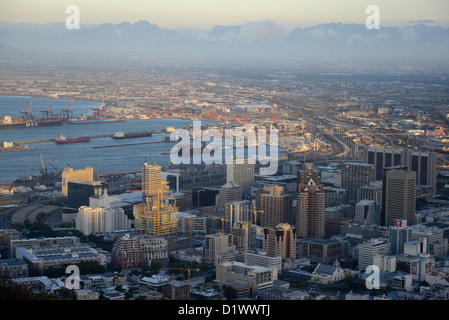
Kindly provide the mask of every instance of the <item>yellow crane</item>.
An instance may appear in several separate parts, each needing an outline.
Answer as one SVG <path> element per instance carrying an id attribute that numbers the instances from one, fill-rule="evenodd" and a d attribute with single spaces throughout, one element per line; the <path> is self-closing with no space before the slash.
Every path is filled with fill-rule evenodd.
<path id="1" fill-rule="evenodd" d="M 228 221 L 229 222 L 230 220 L 223 217 L 221 217 L 210 214 L 203 213 L 203 215 L 204 215 L 212 217 L 221 219 L 222 225 L 222 233 L 224 233 L 224 221 Z"/>
<path id="2" fill-rule="evenodd" d="M 192 238 L 192 225 L 193 225 L 201 227 L 206 227 L 203 225 L 192 221 L 193 217 L 189 219 L 189 228 L 190 226 L 189 234 L 191 240 Z"/>
<path id="3" fill-rule="evenodd" d="M 265 212 L 262 210 L 257 210 L 257 209 L 255 206 L 254 209 L 251 210 L 247 209 L 243 209 L 240 211 L 250 212 L 254 214 L 254 224 L 257 225 L 257 215 L 260 213 L 261 214 Z"/>
<path id="4" fill-rule="evenodd" d="M 191 273 L 191 271 L 200 271 L 200 269 L 198 268 L 192 269 L 189 267 L 185 268 L 161 268 L 161 270 L 175 270 L 188 271 L 188 279 L 189 291 L 190 289 L 191 283 L 190 279 Z"/>

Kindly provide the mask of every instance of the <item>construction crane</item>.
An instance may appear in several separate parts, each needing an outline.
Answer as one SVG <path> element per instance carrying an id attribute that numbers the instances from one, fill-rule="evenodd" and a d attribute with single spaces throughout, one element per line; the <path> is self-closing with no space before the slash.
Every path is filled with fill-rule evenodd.
<path id="1" fill-rule="evenodd" d="M 223 217 L 221 217 L 210 214 L 203 213 L 203 215 L 204 215 L 212 217 L 221 219 L 222 225 L 222 233 L 224 233 L 224 222 L 226 221 L 230 222 L 230 220 Z"/>
<path id="2" fill-rule="evenodd" d="M 192 225 L 198 226 L 204 228 L 205 226 L 201 224 L 193 222 L 191 217 L 189 220 L 189 233 L 190 239 L 192 239 L 192 235 L 193 233 L 192 229 Z"/>
<path id="3" fill-rule="evenodd" d="M 255 206 L 254 209 L 251 210 L 247 209 L 243 209 L 240 211 L 250 212 L 254 214 L 254 224 L 257 225 L 257 215 L 260 213 L 264 213 L 264 211 L 262 210 L 257 210 L 257 209 Z"/>
<path id="4" fill-rule="evenodd" d="M 42 166 L 42 176 L 45 180 L 47 177 L 47 170 L 45 166 L 42 153 L 40 153 L 41 162 Z"/>
<path id="5" fill-rule="evenodd" d="M 145 203 L 147 209 L 142 211 L 142 219 L 149 219 L 153 221 L 153 227 L 151 227 L 151 233 L 158 236 L 162 236 L 166 235 L 167 230 L 171 230 L 178 229 L 176 226 L 175 228 L 172 222 L 165 221 L 164 229 L 162 229 L 162 214 L 168 211 L 167 210 L 173 207 L 167 206 L 163 204 L 164 194 L 168 192 L 168 187 L 167 189 L 168 182 L 163 179 L 161 179 L 160 183 L 156 190 L 154 190 L 150 193 L 149 191 L 145 192 L 146 196 Z M 150 183 L 149 181 L 145 183 L 134 183 L 137 185 L 145 185 Z M 125 192 L 136 192 L 140 190 L 128 190 Z M 166 225 L 171 225 L 171 227 L 169 226 Z"/>
<path id="6" fill-rule="evenodd" d="M 190 278 L 191 274 L 191 271 L 195 271 L 199 272 L 201 270 L 198 268 L 192 269 L 189 267 L 185 268 L 161 268 L 161 270 L 175 270 L 188 271 L 188 281 L 189 289 L 190 291 L 191 283 Z"/>
<path id="7" fill-rule="evenodd" d="M 27 180 L 32 180 L 33 178 L 32 173 L 33 175 L 34 170 L 38 168 L 37 164 L 36 166 L 35 166 L 30 170 L 27 172 Z"/>

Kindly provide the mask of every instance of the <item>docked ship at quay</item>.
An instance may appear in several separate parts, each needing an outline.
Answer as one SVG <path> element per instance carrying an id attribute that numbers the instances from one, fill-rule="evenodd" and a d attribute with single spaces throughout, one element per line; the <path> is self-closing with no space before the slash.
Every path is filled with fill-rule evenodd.
<path id="1" fill-rule="evenodd" d="M 116 118 L 92 118 L 84 117 L 81 117 L 77 118 L 71 118 L 67 120 L 67 123 L 70 124 L 85 124 L 96 123 L 115 122 L 122 122 L 127 120 L 128 119 Z"/>
<path id="2" fill-rule="evenodd" d="M 13 119 L 9 116 L 5 116 L 0 121 L 0 129 L 10 129 L 21 128 L 34 127 L 55 126 L 62 125 L 63 120 L 58 118 L 25 118 Z"/>
<path id="3" fill-rule="evenodd" d="M 72 117 L 72 110 L 73 100 L 67 108 L 62 109 L 62 117 L 53 114 L 53 99 L 52 102 L 48 108 L 41 110 L 42 114 L 41 118 L 34 117 L 31 110 L 32 101 L 27 109 L 20 111 L 22 117 L 18 118 L 12 118 L 10 115 L 0 116 L 0 129 L 30 128 L 33 127 L 56 126 L 62 125 L 63 123 L 74 124 L 87 124 L 94 123 L 117 122 L 126 121 L 126 118 L 106 117 L 102 109 L 104 108 L 103 103 L 98 107 L 93 108 L 94 114 L 89 116 L 82 115 L 79 117 Z"/>
<path id="4" fill-rule="evenodd" d="M 115 139 L 125 139 L 129 138 L 146 137 L 150 137 L 152 136 L 152 132 L 148 131 L 134 132 L 124 132 L 120 130 L 113 134 L 112 138 Z"/>

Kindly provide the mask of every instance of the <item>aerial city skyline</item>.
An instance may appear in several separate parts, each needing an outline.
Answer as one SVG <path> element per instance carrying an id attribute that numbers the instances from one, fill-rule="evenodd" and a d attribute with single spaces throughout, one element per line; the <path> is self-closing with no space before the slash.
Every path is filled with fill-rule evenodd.
<path id="1" fill-rule="evenodd" d="M 281 316 L 280 300 L 296 303 L 317 300 L 390 301 L 448 300 L 449 294 L 449 40 L 448 4 L 444 1 L 303 1 L 128 1 L 5 1 L 0 6 L 0 231 L 0 300 L 122 300 L 171 301 L 176 304 L 166 314 L 217 317 L 228 315 Z"/>

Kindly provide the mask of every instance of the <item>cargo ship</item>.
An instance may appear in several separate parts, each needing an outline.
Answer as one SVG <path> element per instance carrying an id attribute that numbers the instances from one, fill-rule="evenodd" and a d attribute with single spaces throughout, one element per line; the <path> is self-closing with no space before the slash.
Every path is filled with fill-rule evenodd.
<path id="1" fill-rule="evenodd" d="M 137 132 L 129 132 L 125 133 L 120 130 L 113 134 L 112 138 L 115 139 L 138 138 L 136 137 L 150 137 L 152 136 L 152 132 L 147 131 Z"/>
<path id="2" fill-rule="evenodd" d="M 65 136 L 61 134 L 55 139 L 55 143 L 60 144 L 72 143 L 81 142 L 88 142 L 90 141 L 90 137 L 86 136 L 76 137 L 65 137 Z"/>
<path id="3" fill-rule="evenodd" d="M 13 119 L 9 116 L 5 116 L 0 121 L 0 129 L 8 129 L 23 128 L 36 127 L 55 126 L 62 125 L 63 120 L 58 118 L 50 119 L 52 118 L 32 118 L 22 119 L 24 118 L 17 119 Z"/>
<path id="4" fill-rule="evenodd" d="M 93 119 L 74 118 L 71 118 L 66 122 L 69 124 L 83 124 L 100 123 L 117 122 L 121 122 L 126 121 L 126 119 L 114 118 Z"/>

